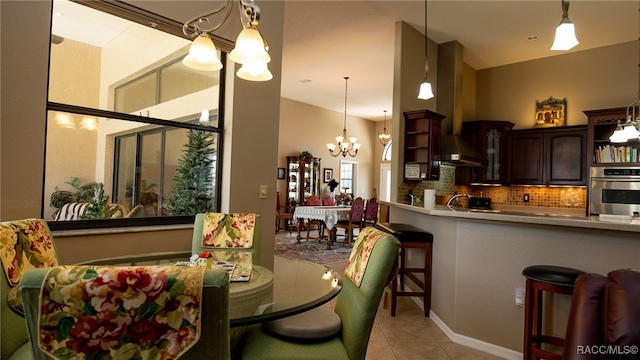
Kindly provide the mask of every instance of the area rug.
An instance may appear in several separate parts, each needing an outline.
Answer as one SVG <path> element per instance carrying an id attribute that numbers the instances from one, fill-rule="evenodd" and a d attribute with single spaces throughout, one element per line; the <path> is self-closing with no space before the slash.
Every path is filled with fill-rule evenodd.
<path id="1" fill-rule="evenodd" d="M 331 250 L 326 250 L 326 238 L 319 243 L 317 239 L 313 239 L 307 240 L 302 238 L 299 244 L 296 239 L 297 234 L 295 231 L 291 233 L 281 230 L 275 237 L 275 242 L 274 249 L 275 255 L 287 258 L 304 260 L 324 265 L 341 262 L 347 262 L 352 248 L 344 241 L 342 236 L 338 236 L 338 241 L 333 243 Z M 318 235 L 312 232 L 311 236 Z"/>

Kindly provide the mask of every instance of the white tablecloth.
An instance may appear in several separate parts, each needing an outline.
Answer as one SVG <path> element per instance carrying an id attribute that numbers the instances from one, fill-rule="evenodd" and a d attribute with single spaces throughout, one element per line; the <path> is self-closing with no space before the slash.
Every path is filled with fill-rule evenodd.
<path id="1" fill-rule="evenodd" d="M 294 219 L 301 219 L 322 220 L 330 231 L 339 220 L 349 220 L 350 207 L 332 206 L 296 206 L 294 213 Z"/>

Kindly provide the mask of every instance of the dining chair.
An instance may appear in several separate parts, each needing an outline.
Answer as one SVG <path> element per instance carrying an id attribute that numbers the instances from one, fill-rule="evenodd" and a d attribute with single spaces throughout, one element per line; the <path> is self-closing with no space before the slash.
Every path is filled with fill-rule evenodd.
<path id="1" fill-rule="evenodd" d="M 23 307 L 22 299 L 18 290 L 18 285 L 24 274 L 28 269 L 56 266 L 59 261 L 57 256 L 56 247 L 46 222 L 40 219 L 26 219 L 0 223 L 0 258 L 4 274 L 0 276 L 0 334 L 0 359 L 29 359 L 33 358 L 25 321 L 22 315 Z"/>
<path id="2" fill-rule="evenodd" d="M 325 206 L 335 206 L 335 202 L 334 198 L 328 195 L 325 195 L 322 199 L 322 205 Z"/>
<path id="3" fill-rule="evenodd" d="M 359 229 L 361 229 L 367 226 L 374 226 L 378 221 L 378 215 L 379 205 L 376 198 L 372 197 L 372 198 L 368 199 L 365 206 L 364 215 L 362 223 Z"/>
<path id="4" fill-rule="evenodd" d="M 146 358 L 215 359 L 230 359 L 229 314 L 229 279 L 225 270 L 183 266 L 84 266 L 72 265 L 47 268 L 31 269 L 25 272 L 19 285 L 25 306 L 25 315 L 30 338 L 40 340 L 31 342 L 30 348 L 36 359 L 80 358 L 93 359 L 105 358 L 120 359 Z"/>
<path id="5" fill-rule="evenodd" d="M 324 223 L 322 220 L 318 220 L 308 219 L 306 224 L 307 236 L 307 241 L 310 237 L 310 232 L 313 227 L 318 231 L 318 242 L 322 242 L 321 241 L 324 234 Z M 306 205 L 309 206 L 323 206 L 322 200 L 315 195 L 311 195 L 307 200 Z"/>
<path id="6" fill-rule="evenodd" d="M 250 326 L 247 330 L 240 352 L 242 360 L 269 359 L 346 359 L 354 360 L 365 359 L 372 327 L 384 288 L 393 276 L 400 242 L 393 236 L 372 227 L 367 227 L 359 234 L 351 253 L 343 279 L 343 288 L 337 296 L 334 310 L 322 307 L 283 320 L 286 327 L 287 319 L 296 323 L 296 317 L 305 317 L 319 312 L 328 316 L 334 313 L 338 316 L 341 324 L 337 333 L 333 337 L 313 341 L 297 338 L 295 334 L 305 333 L 305 329 L 295 333 L 293 337 L 274 334 L 270 324 Z M 280 326 L 284 323 L 276 320 Z M 303 321 L 311 326 L 315 324 Z"/>
<path id="7" fill-rule="evenodd" d="M 276 194 L 276 228 L 275 232 L 278 233 L 280 229 L 281 220 L 285 220 L 285 230 L 288 230 L 291 234 L 292 228 L 293 217 L 293 213 L 291 210 L 290 206 L 285 206 L 284 208 L 281 204 L 279 191 Z"/>
<path id="8" fill-rule="evenodd" d="M 247 263 L 260 264 L 261 231 L 259 214 L 251 213 L 201 213 L 195 215 L 192 243 L 192 254 L 199 254 L 204 251 L 212 252 L 217 260 L 240 263 Z"/>
<path id="9" fill-rule="evenodd" d="M 364 200 L 360 197 L 356 197 L 358 198 L 354 199 L 351 206 L 348 220 L 342 220 L 337 222 L 332 229 L 332 233 L 331 235 L 332 239 L 336 239 L 337 235 L 337 228 L 341 228 L 345 229 L 347 241 L 349 246 L 351 246 L 351 241 L 354 235 L 354 229 L 356 228 L 360 229 L 363 217 L 364 211 Z"/>

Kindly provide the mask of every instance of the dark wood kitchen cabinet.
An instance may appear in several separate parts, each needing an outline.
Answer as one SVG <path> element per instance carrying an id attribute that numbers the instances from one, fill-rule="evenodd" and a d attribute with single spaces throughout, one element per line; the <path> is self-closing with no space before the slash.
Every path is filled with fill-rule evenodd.
<path id="1" fill-rule="evenodd" d="M 475 120 L 463 122 L 460 136 L 472 147 L 486 157 L 488 165 L 480 167 L 457 167 L 455 173 L 455 178 L 456 184 L 465 185 L 482 185 L 486 184 L 491 185 L 501 184 L 505 181 L 506 175 L 503 170 L 506 161 L 507 147 L 506 133 L 513 128 L 514 123 L 508 121 L 488 120 Z"/>
<path id="2" fill-rule="evenodd" d="M 507 136 L 508 156 L 508 183 L 512 185 L 554 185 L 585 186 L 587 182 L 587 125 L 554 128 L 532 129 L 510 131 Z"/>
<path id="3" fill-rule="evenodd" d="M 440 153 L 441 123 L 445 116 L 425 109 L 421 110 L 404 112 L 405 123 L 404 138 L 404 178 L 407 180 L 439 180 L 440 170 Z"/>

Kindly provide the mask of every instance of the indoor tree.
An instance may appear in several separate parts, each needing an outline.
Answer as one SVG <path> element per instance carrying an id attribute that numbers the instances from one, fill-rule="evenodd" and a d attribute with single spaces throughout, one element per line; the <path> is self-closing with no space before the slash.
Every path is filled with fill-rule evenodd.
<path id="1" fill-rule="evenodd" d="M 168 200 L 168 208 L 171 215 L 194 215 L 198 213 L 210 212 L 214 210 L 214 204 L 212 191 L 213 177 L 213 168 L 215 148 L 213 146 L 215 142 L 213 133 L 211 132 L 196 130 L 190 130 L 188 134 L 188 142 L 185 146 L 184 152 L 179 161 L 178 167 L 173 179 L 173 191 L 172 195 Z"/>

